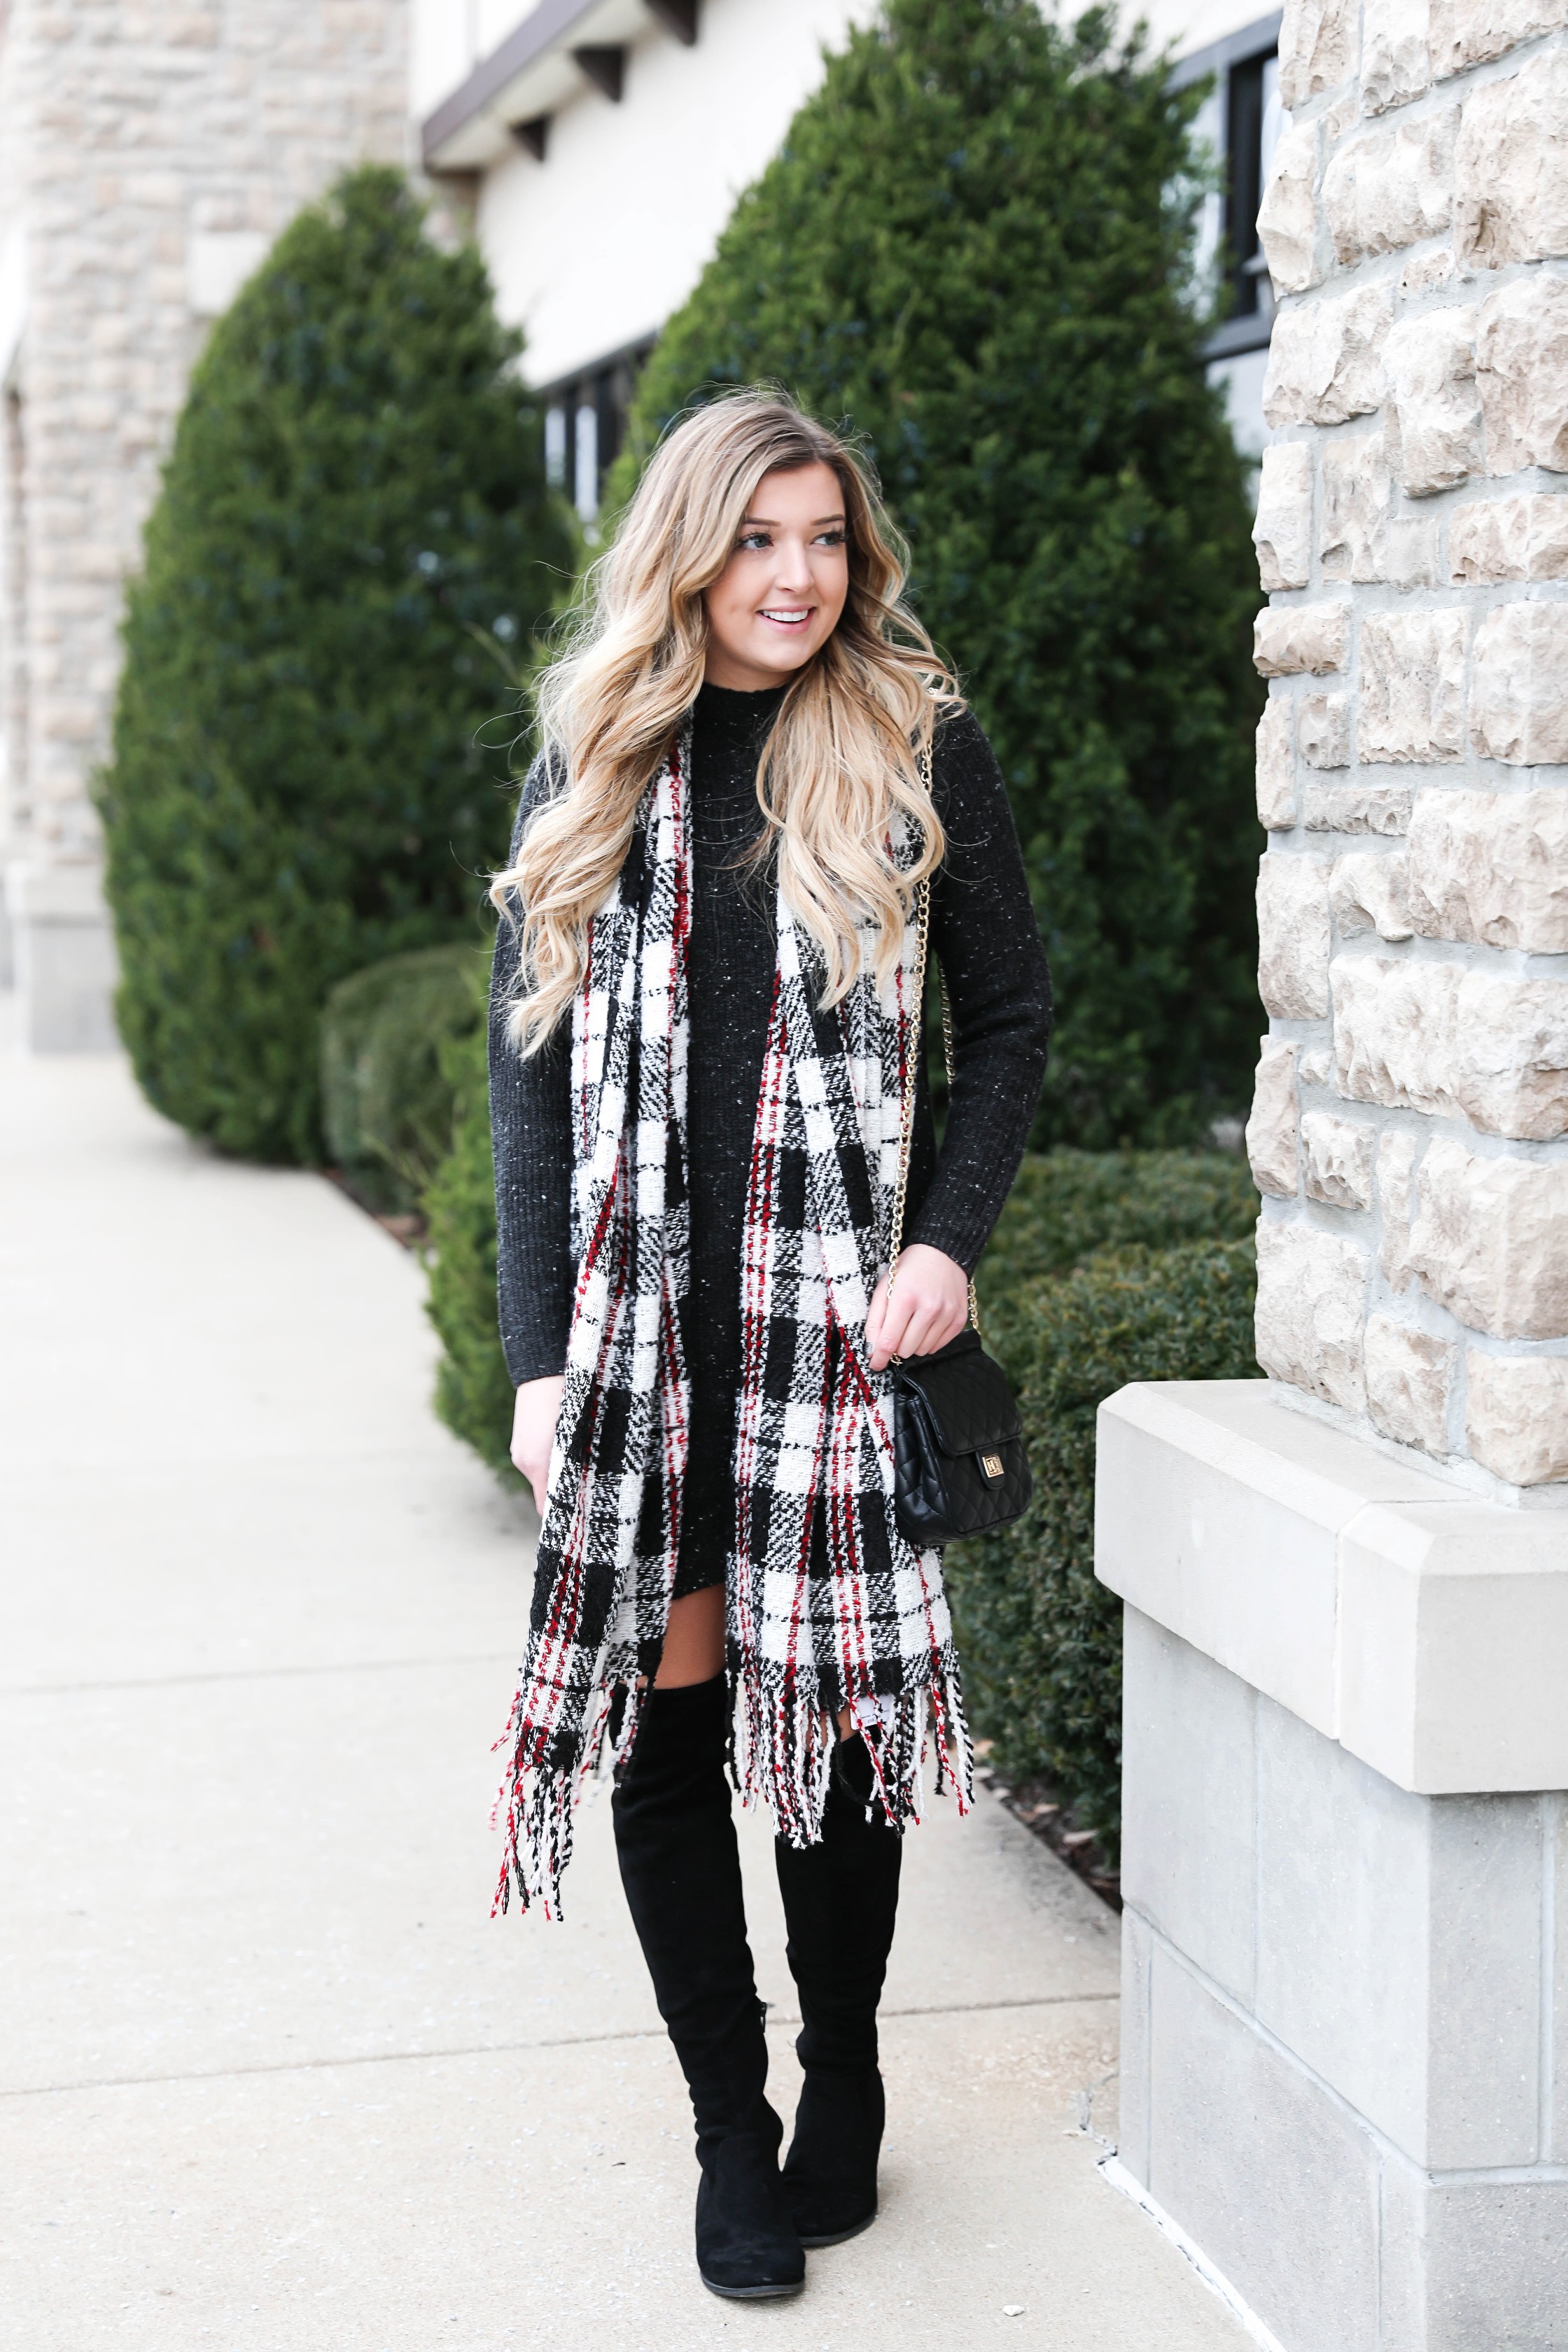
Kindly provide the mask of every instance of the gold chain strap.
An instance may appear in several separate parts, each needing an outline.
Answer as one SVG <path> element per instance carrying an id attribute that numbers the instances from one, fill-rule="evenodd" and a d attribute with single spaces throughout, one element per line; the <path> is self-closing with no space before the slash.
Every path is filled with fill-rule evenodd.
<path id="1" fill-rule="evenodd" d="M 931 885 L 928 878 L 917 886 L 917 951 L 912 996 L 912 1047 L 901 1106 L 900 1157 L 889 1243 L 889 1268 L 886 1305 L 890 1308 L 903 1235 L 915 1101 L 923 1037 L 924 994 L 928 959 Z M 950 1109 L 954 1073 L 954 1041 L 952 1012 L 945 975 L 939 963 L 938 973 L 941 1000 L 944 1069 L 948 1084 Z M 968 1319 L 977 1333 L 982 1329 L 973 1276 L 968 1280 Z"/>
<path id="2" fill-rule="evenodd" d="M 917 955 L 912 988 L 912 1033 L 910 1065 L 901 1097 L 900 1151 L 889 1242 L 889 1270 L 887 1305 L 890 1305 L 898 1262 L 902 1245 L 919 1057 L 923 1046 L 924 991 L 929 943 L 929 884 L 923 880 L 917 887 Z"/>

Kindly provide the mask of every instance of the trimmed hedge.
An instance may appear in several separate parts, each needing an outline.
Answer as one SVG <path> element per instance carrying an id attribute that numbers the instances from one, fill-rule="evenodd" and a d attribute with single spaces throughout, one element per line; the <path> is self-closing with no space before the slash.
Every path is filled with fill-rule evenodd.
<path id="1" fill-rule="evenodd" d="M 442 1342 L 435 1400 L 439 1417 L 508 1483 L 521 1483 L 509 1458 L 514 1393 L 499 1337 L 494 1174 L 489 1127 L 486 1030 L 482 1027 L 470 1036 L 447 1042 L 441 1052 L 441 1073 L 451 1087 L 454 1108 L 452 1146 L 424 1194 L 429 1291 L 426 1309 Z"/>
<path id="2" fill-rule="evenodd" d="M 504 857 L 516 782 L 479 734 L 515 697 L 515 674 L 574 563 L 572 531 L 545 482 L 540 411 L 514 368 L 520 339 L 499 324 L 478 253 L 438 250 L 402 173 L 366 166 L 295 219 L 213 332 L 195 367 L 128 602 L 111 759 L 99 784 L 121 971 L 118 1018 L 141 1086 L 160 1110 L 226 1151 L 263 1160 L 313 1162 L 321 1157 L 319 1016 L 332 984 L 381 958 L 456 939 L 479 940 L 478 874 Z"/>
<path id="3" fill-rule="evenodd" d="M 322 1126 L 327 1154 L 367 1206 L 384 1213 L 414 1212 L 454 1142 L 455 1087 L 444 1048 L 485 1024 L 489 956 L 474 945 L 460 944 L 421 950 L 371 965 L 338 985 L 327 999 L 321 1020 Z"/>
<path id="4" fill-rule="evenodd" d="M 1153 1250 L 1133 1247 L 1097 1259 L 1060 1280 L 1039 1276 L 998 1302 L 986 1318 L 986 1340 L 1005 1366 L 1020 1401 L 1037 1493 L 1029 1512 L 1011 1528 L 949 1550 L 945 1568 L 974 1730 L 993 1739 L 995 1764 L 1018 1777 L 1047 1776 L 1060 1786 L 1113 1860 L 1119 1823 L 1121 1725 L 1121 1604 L 1092 1574 L 1096 1408 L 1129 1381 L 1257 1379 L 1253 1333 L 1255 1254 L 1250 1239 Z"/>
<path id="5" fill-rule="evenodd" d="M 1005 1312 L 1008 1302 L 1040 1276 L 1068 1275 L 1096 1254 L 1138 1244 L 1160 1251 L 1199 1240 L 1250 1239 L 1258 1212 L 1258 1198 L 1246 1160 L 1239 1153 L 1152 1151 L 1094 1154 L 1064 1149 L 1026 1158 L 982 1262 L 977 1283 L 984 1311 Z"/>
<path id="6" fill-rule="evenodd" d="M 959 669 L 1005 773 L 1060 1005 L 1037 1139 L 1094 1148 L 1199 1142 L 1214 1115 L 1248 1100 L 1257 1033 L 1253 735 L 1264 696 L 1250 656 L 1258 583 L 1242 463 L 1201 359 L 1207 324 L 1189 301 L 1195 205 L 1201 191 L 1188 141 L 1203 86 L 1173 90 L 1165 63 L 1101 8 L 1066 22 L 1028 0 L 889 0 L 870 25 L 849 31 L 758 183 L 742 196 L 694 292 L 667 325 L 644 373 L 610 499 L 626 499 L 657 436 L 683 407 L 725 386 L 771 378 L 862 437 L 913 554 L 912 594 L 924 620 Z"/>

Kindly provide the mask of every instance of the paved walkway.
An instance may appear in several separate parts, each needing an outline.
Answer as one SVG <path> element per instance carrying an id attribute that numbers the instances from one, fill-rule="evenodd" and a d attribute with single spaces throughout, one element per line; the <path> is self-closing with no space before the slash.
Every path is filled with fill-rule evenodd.
<path id="1" fill-rule="evenodd" d="M 883 2218 L 867 2238 L 815 2257 L 802 2300 L 753 2309 L 719 2305 L 696 2284 L 689 2246 L 694 2175 L 685 2101 L 621 1904 L 603 1802 L 584 1818 L 564 1927 L 487 1916 L 500 1848 L 486 1822 L 526 1609 L 531 1519 L 434 1422 L 419 1267 L 321 1180 L 216 1162 L 152 1117 L 115 1061 L 24 1062 L 0 1048 L 0 1551 L 4 1570 L 0 1780 L 7 1797 L 0 1946 L 6 2030 L 0 2078 L 0 2336 L 14 2352 L 652 2352 L 722 2345 L 815 2352 L 878 2337 L 908 2347 L 991 2341 L 1069 2352 L 1226 2352 L 1242 2335 L 1152 2226 L 1095 2174 L 1096 2133 L 1114 2134 L 1116 1937 L 1113 1918 L 990 1799 L 966 1825 L 944 1804 L 911 1843 L 885 2032 L 890 2113 Z M 775 2084 L 793 2097 L 789 1983 L 765 1828 L 743 1833 L 763 1991 L 776 2004 Z"/>

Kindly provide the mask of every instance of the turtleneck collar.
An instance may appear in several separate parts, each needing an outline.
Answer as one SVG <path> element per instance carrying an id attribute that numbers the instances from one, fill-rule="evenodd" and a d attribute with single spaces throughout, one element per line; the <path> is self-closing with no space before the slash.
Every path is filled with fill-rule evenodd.
<path id="1" fill-rule="evenodd" d="M 752 740 L 763 731 L 775 716 L 789 686 L 787 679 L 777 687 L 754 692 L 727 688 L 706 683 L 700 689 L 694 714 L 705 735 L 739 740 Z"/>

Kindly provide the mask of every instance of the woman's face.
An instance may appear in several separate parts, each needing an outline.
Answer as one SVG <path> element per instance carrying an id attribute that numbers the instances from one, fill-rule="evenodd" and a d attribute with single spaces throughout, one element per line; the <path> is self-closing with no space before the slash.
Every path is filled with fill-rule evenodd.
<path id="1" fill-rule="evenodd" d="M 733 689 L 757 692 L 777 685 L 812 658 L 837 624 L 847 594 L 847 553 L 843 493 L 834 468 L 819 462 L 795 470 L 769 472 L 759 483 L 725 568 L 703 594 L 710 632 L 705 671 L 706 682 Z"/>

